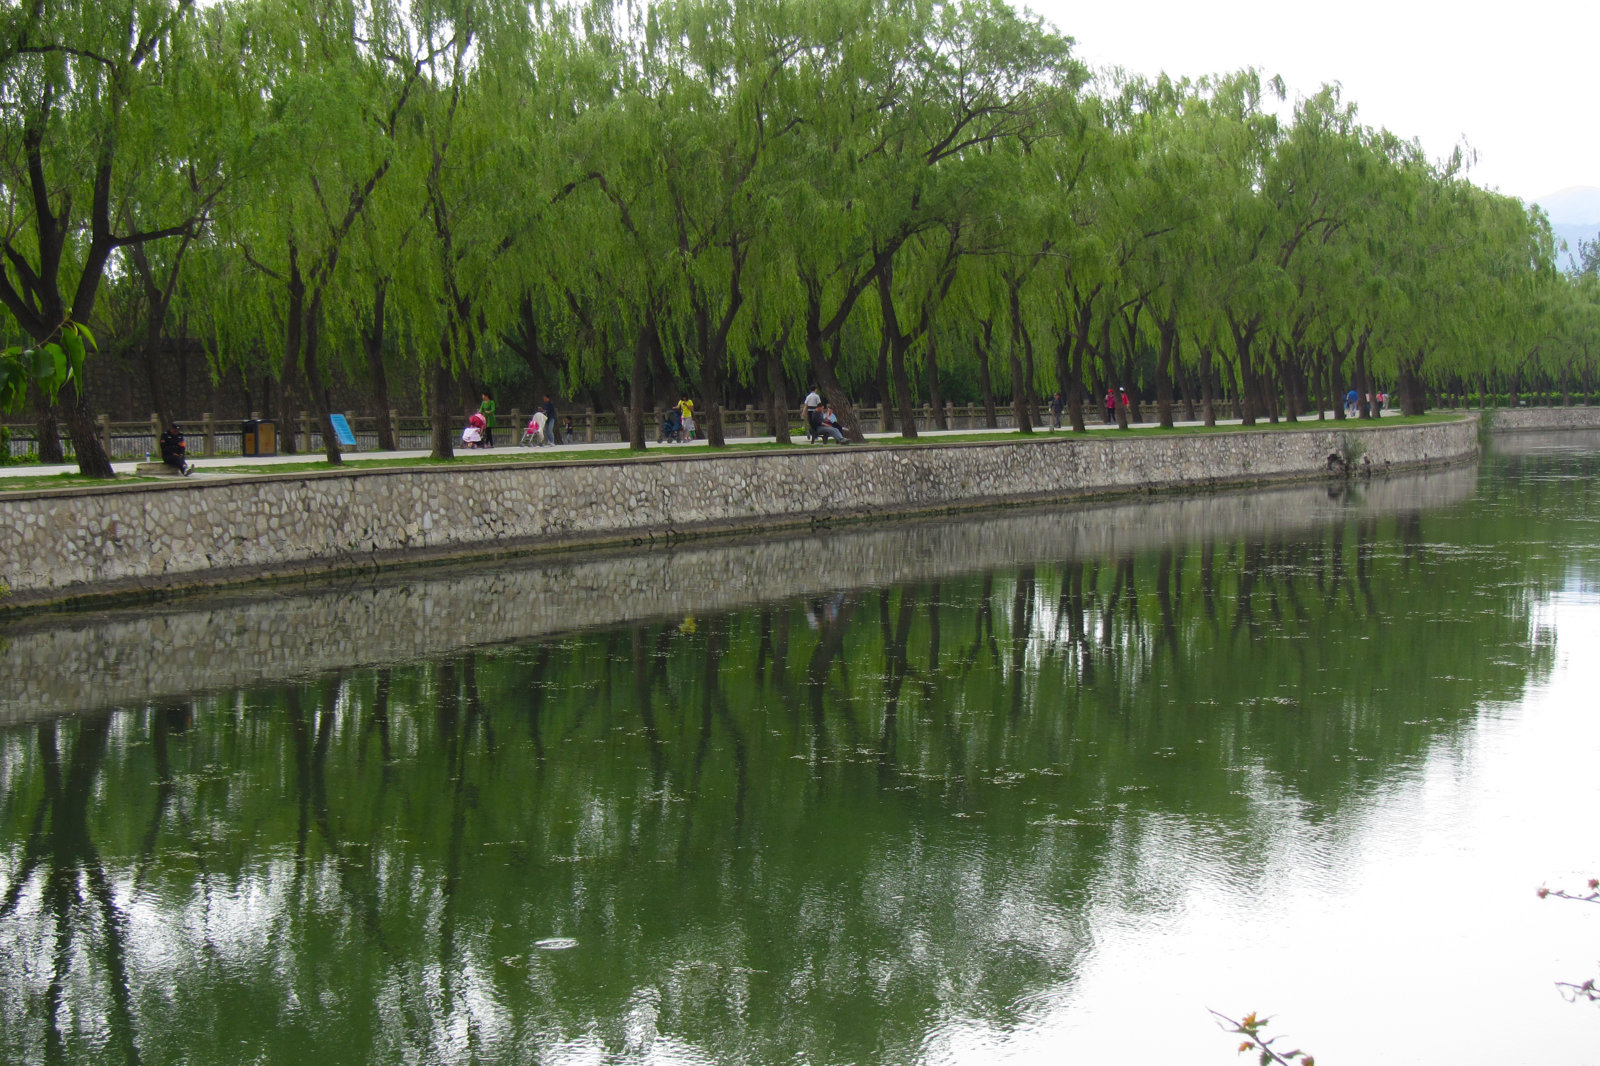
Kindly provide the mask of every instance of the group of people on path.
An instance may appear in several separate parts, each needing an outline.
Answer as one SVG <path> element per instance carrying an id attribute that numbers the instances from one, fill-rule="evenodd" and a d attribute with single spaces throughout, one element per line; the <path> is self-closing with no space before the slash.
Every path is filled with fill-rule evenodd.
<path id="1" fill-rule="evenodd" d="M 496 404 L 489 390 L 482 390 L 480 406 L 469 418 L 461 437 L 463 446 L 470 449 L 490 449 L 494 447 Z M 521 445 L 539 445 L 560 443 L 556 423 L 556 407 L 550 396 L 545 394 L 522 436 Z M 571 422 L 569 417 L 566 429 L 570 436 Z"/>
<path id="2" fill-rule="evenodd" d="M 1131 400 L 1125 388 L 1114 388 L 1108 387 L 1104 401 L 1105 423 L 1110 424 L 1117 422 L 1116 412 L 1119 406 L 1128 411 L 1132 421 Z M 1062 429 L 1062 415 L 1066 405 L 1063 393 L 1059 389 L 1052 396 L 1048 404 L 1052 429 Z"/>
<path id="3" fill-rule="evenodd" d="M 1359 412 L 1360 394 L 1355 388 L 1351 388 L 1346 395 L 1344 405 L 1345 415 L 1352 418 L 1357 416 Z M 1377 391 L 1368 395 L 1368 401 L 1373 417 L 1379 417 L 1387 401 L 1387 394 L 1381 391 Z"/>
<path id="4" fill-rule="evenodd" d="M 694 416 L 694 403 L 685 393 L 680 393 L 680 400 L 669 409 L 667 415 L 658 432 L 658 443 L 682 443 L 695 439 L 697 428 Z"/>
<path id="5" fill-rule="evenodd" d="M 803 400 L 803 412 L 807 430 L 808 441 L 829 440 L 842 445 L 851 443 L 843 435 L 837 415 L 832 406 L 825 401 L 814 385 Z"/>

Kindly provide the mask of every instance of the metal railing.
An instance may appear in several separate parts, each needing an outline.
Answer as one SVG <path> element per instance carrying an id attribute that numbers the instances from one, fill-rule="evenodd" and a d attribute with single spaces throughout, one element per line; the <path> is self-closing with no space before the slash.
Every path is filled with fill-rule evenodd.
<path id="1" fill-rule="evenodd" d="M 102 415 L 98 423 L 100 439 L 112 460 L 119 461 L 159 457 L 158 440 L 163 428 L 156 417 L 136 422 L 114 422 Z M 207 412 L 196 418 L 180 419 L 191 457 L 240 455 L 244 419 L 219 419 Z M 586 408 L 558 416 L 558 425 L 572 422 L 571 437 L 578 442 L 623 442 L 627 437 L 611 412 Z M 305 412 L 288 421 L 276 421 L 280 453 L 288 451 L 292 433 L 293 450 L 302 453 L 319 453 L 323 447 L 316 416 Z M 390 412 L 399 450 L 425 450 L 431 447 L 431 425 L 427 416 Z M 768 436 L 765 411 L 751 406 L 723 409 L 724 433 L 730 439 Z M 945 405 L 946 425 L 951 429 L 985 429 L 984 408 L 979 404 Z M 36 427 L 31 423 L 8 423 L 10 457 L 23 459 L 37 453 Z M 378 451 L 377 417 L 345 413 L 361 452 Z M 505 424 L 497 428 L 498 444 L 517 444 L 531 414 L 514 407 L 506 412 Z M 880 404 L 855 409 L 865 432 L 880 432 L 898 420 Z M 1478 397 L 1449 394 L 1429 397 L 1438 409 L 1478 408 Z M 1518 398 L 1518 406 L 1564 407 L 1561 394 L 1524 394 Z M 1131 404 L 1130 419 L 1137 424 L 1157 421 L 1155 403 Z M 667 412 L 653 408 L 646 412 L 646 437 L 654 440 Z M 1012 429 L 1015 423 L 1010 403 L 995 405 L 996 429 Z M 932 405 L 916 407 L 916 427 L 922 432 L 936 427 Z M 1096 403 L 1084 403 L 1084 418 L 1091 423 L 1102 421 L 1104 409 Z M 798 437 L 805 433 L 799 408 L 789 410 L 791 434 Z M 1042 403 L 1034 416 L 1034 426 L 1050 425 L 1048 406 Z M 1219 403 L 1216 411 L 1218 418 L 1239 417 L 1232 403 Z M 1174 403 L 1174 416 L 1182 421 L 1186 416 L 1183 403 Z M 69 458 L 73 455 L 71 440 L 63 435 L 62 444 Z M 1506 397 L 1490 397 L 1490 406 L 1506 406 Z M 1589 397 L 1575 393 L 1572 404 L 1582 406 Z M 458 415 L 459 426 L 466 426 L 467 412 Z M 557 432 L 565 440 L 564 428 Z"/>

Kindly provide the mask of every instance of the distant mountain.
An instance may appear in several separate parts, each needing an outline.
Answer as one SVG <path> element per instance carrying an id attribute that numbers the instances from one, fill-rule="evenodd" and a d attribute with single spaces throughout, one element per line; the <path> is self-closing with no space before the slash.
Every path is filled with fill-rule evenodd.
<path id="1" fill-rule="evenodd" d="M 1569 270 L 1575 268 L 1579 240 L 1595 241 L 1600 234 L 1600 187 L 1576 186 L 1540 197 L 1533 201 L 1543 208 L 1549 217 L 1557 240 L 1566 242 L 1569 250 L 1557 253 L 1557 264 L 1560 269 Z"/>
<path id="2" fill-rule="evenodd" d="M 1588 186 L 1574 186 L 1538 198 L 1534 201 L 1543 208 L 1554 225 L 1579 225 L 1600 228 L 1600 187 Z"/>
<path id="3" fill-rule="evenodd" d="M 1558 249 L 1556 260 L 1558 268 L 1564 271 L 1575 269 L 1580 240 L 1594 242 L 1600 234 L 1600 223 L 1582 225 L 1578 224 L 1553 224 L 1552 229 L 1558 242 L 1564 240 L 1568 248 L 1564 253 Z"/>

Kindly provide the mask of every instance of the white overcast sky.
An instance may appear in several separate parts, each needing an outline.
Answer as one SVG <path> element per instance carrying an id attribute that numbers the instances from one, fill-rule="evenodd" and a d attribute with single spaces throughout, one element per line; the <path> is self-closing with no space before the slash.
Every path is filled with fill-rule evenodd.
<path id="1" fill-rule="evenodd" d="M 1464 138 L 1479 155 L 1470 177 L 1477 183 L 1529 201 L 1572 186 L 1600 186 L 1600 65 L 1593 62 L 1600 39 L 1600 0 L 1525 0 L 1519 3 L 1417 3 L 1412 0 L 1351 0 L 1336 5 L 1259 0 L 1153 0 L 1123 4 L 1074 0 L 1011 0 L 1036 12 L 1076 39 L 1078 56 L 1093 68 L 1116 65 L 1133 72 L 1196 76 L 1254 66 L 1266 75 L 1281 74 L 1292 93 L 1307 94 L 1326 82 L 1340 82 L 1346 100 L 1358 104 L 1360 121 L 1420 141 L 1430 158 L 1442 158 Z"/>

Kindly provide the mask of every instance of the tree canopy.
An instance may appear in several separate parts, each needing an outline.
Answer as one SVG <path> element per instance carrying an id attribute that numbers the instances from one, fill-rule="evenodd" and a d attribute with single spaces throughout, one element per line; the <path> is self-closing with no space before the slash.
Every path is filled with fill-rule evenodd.
<path id="1" fill-rule="evenodd" d="M 1597 295 L 1589 250 L 1578 274 L 1559 274 L 1550 225 L 1539 210 L 1470 183 L 1460 157 L 1429 161 L 1416 142 L 1366 125 L 1334 86 L 1297 100 L 1255 70 L 1150 79 L 1087 71 L 1063 31 L 996 0 L 664 0 L 648 4 L 502 4 L 489 0 L 157 0 L 28 4 L 7 0 L 0 30 L 0 162 L 4 218 L 0 296 L 18 352 L 59 344 L 72 323 L 146 364 L 161 417 L 174 415 L 157 385 L 164 338 L 203 344 L 215 374 L 270 381 L 273 413 L 316 410 L 331 443 L 329 382 L 353 384 L 387 427 L 389 380 L 415 381 L 430 400 L 436 453 L 447 456 L 462 388 L 528 387 L 613 411 L 642 448 L 645 410 L 691 392 L 712 445 L 723 443 L 722 407 L 758 400 L 782 436 L 789 396 L 817 384 L 858 436 L 857 403 L 883 404 L 902 433 L 916 435 L 916 404 L 982 399 L 992 425 L 1007 395 L 1025 432 L 1039 396 L 1060 389 L 1079 429 L 1085 400 L 1119 387 L 1209 421 L 1229 401 L 1251 422 L 1343 411 L 1335 397 L 1392 390 L 1410 414 L 1439 392 L 1595 387 Z M 17 355 L 6 401 L 63 421 L 85 472 L 110 473 L 84 399 Z"/>

